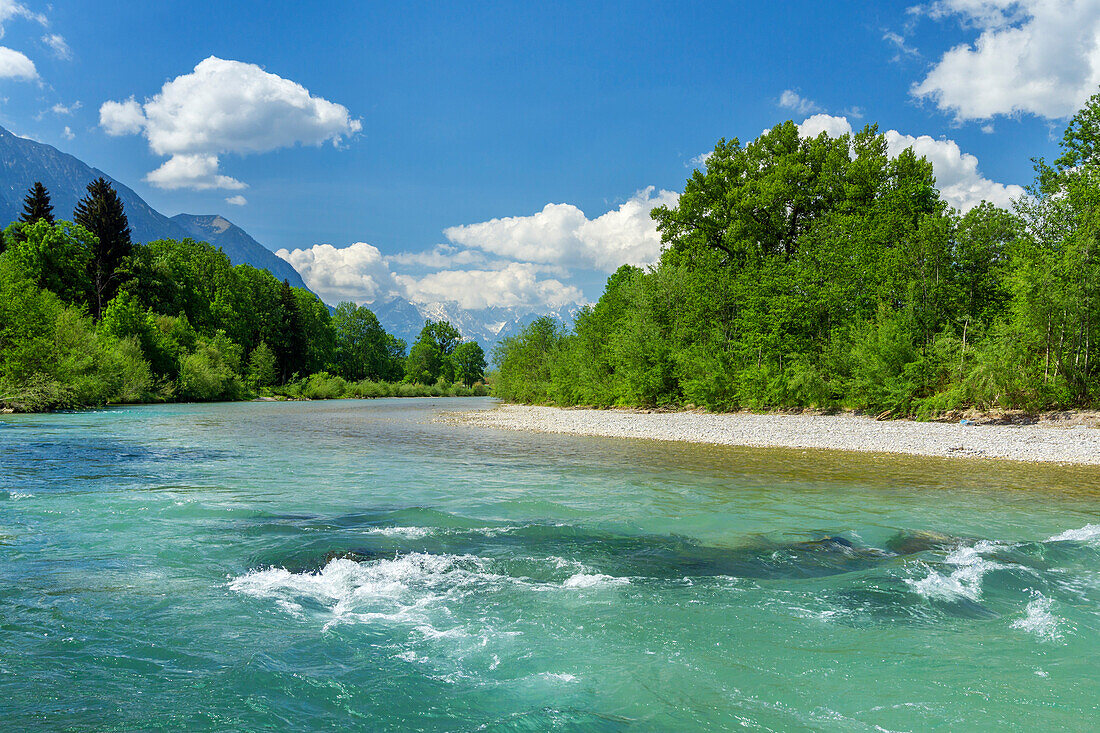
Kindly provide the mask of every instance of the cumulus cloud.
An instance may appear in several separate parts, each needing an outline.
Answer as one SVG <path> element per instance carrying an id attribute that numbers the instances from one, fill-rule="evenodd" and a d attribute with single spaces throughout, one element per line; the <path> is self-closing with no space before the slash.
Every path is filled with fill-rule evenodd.
<path id="1" fill-rule="evenodd" d="M 974 155 L 962 152 L 954 140 L 936 139 L 926 135 L 918 136 L 905 135 L 895 130 L 889 130 L 884 133 L 889 154 L 894 157 L 908 148 L 912 148 L 918 157 L 925 157 L 932 163 L 938 186 L 944 199 L 952 206 L 964 212 L 986 200 L 1003 207 L 1008 206 L 1012 200 L 1024 194 L 1024 189 L 1019 185 L 997 183 L 982 176 L 978 168 L 978 160 Z M 852 132 L 852 127 L 846 118 L 826 115 L 816 115 L 804 121 L 799 127 L 800 135 L 813 138 L 823 132 L 835 137 Z"/>
<path id="2" fill-rule="evenodd" d="M 20 52 L 0 45 L 0 78 L 30 81 L 38 79 L 38 73 L 34 63 L 27 56 Z"/>
<path id="3" fill-rule="evenodd" d="M 986 120 L 994 116 L 1027 113 L 1054 120 L 1073 114 L 1100 85 L 1100 0 L 943 0 L 913 10 L 937 19 L 954 18 L 979 32 L 973 43 L 958 45 L 945 53 L 922 81 L 913 86 L 913 95 L 933 101 L 940 109 L 953 113 L 958 120 Z"/>
<path id="4" fill-rule="evenodd" d="M 798 127 L 801 137 L 818 137 L 823 131 L 831 137 L 838 137 L 852 132 L 852 126 L 846 117 L 823 114 L 817 114 L 805 119 Z"/>
<path id="5" fill-rule="evenodd" d="M 51 48 L 57 58 L 64 60 L 68 60 L 72 58 L 72 53 L 70 48 L 63 36 L 55 33 L 42 36 L 42 42 Z"/>
<path id="6" fill-rule="evenodd" d="M 792 110 L 801 115 L 807 115 L 822 111 L 822 107 L 814 101 L 803 97 L 794 90 L 787 89 L 783 91 L 778 100 L 778 105 L 783 108 Z"/>
<path id="7" fill-rule="evenodd" d="M 233 195 L 235 196 L 226 197 L 225 200 L 227 204 L 235 206 L 244 206 L 248 204 L 247 199 L 242 195 Z"/>
<path id="8" fill-rule="evenodd" d="M 278 250 L 275 254 L 290 263 L 302 276 L 309 288 L 319 295 L 324 302 L 331 304 L 347 301 L 366 304 L 398 294 L 402 291 L 379 250 L 370 244 L 359 242 L 344 248 L 336 248 L 329 244 L 319 244 L 308 249 Z"/>
<path id="9" fill-rule="evenodd" d="M 347 107 L 313 95 L 302 85 L 263 70 L 257 65 L 210 56 L 198 64 L 192 72 L 168 81 L 157 94 L 141 103 L 133 99 L 105 102 L 100 109 L 100 124 L 109 135 L 143 134 L 154 153 L 172 157 L 147 179 L 164 188 L 240 187 L 235 179 L 217 174 L 218 155 L 260 153 L 297 145 L 318 145 L 330 141 L 335 144 L 361 130 L 361 122 L 351 117 Z M 191 175 L 200 164 L 208 166 L 212 160 L 216 167 L 197 179 Z M 178 171 L 180 178 L 169 177 Z"/>
<path id="10" fill-rule="evenodd" d="M 67 140 L 72 140 L 75 138 L 75 134 L 74 134 L 69 126 L 65 126 L 62 133 L 62 137 Z"/>
<path id="11" fill-rule="evenodd" d="M 185 188 L 196 190 L 224 189 L 235 190 L 246 188 L 247 184 L 217 172 L 219 163 L 217 155 L 175 155 L 155 170 L 146 175 L 144 180 L 157 187 L 170 190 Z"/>
<path id="12" fill-rule="evenodd" d="M 145 125 L 145 117 L 141 105 L 132 97 L 122 102 L 109 101 L 100 106 L 100 125 L 108 135 L 115 136 L 140 133 Z"/>
<path id="13" fill-rule="evenodd" d="M 407 298 L 414 302 L 454 301 L 464 309 L 480 309 L 492 306 L 514 307 L 519 306 L 542 305 L 554 308 L 584 300 L 579 288 L 564 284 L 556 279 L 538 279 L 538 267 L 530 263 L 512 262 L 500 270 L 447 270 L 430 274 L 419 279 L 404 275 L 397 275 L 396 279 L 403 287 Z"/>
<path id="14" fill-rule="evenodd" d="M 548 204 L 539 212 L 533 215 L 501 218 L 479 223 L 448 228 L 443 233 L 451 242 L 518 261 L 593 268 L 610 272 L 624 264 L 646 265 L 657 261 L 661 248 L 660 237 L 649 212 L 654 208 L 663 205 L 675 205 L 679 195 L 668 191 L 657 191 L 651 186 L 637 193 L 619 207 L 591 220 L 573 204 Z"/>

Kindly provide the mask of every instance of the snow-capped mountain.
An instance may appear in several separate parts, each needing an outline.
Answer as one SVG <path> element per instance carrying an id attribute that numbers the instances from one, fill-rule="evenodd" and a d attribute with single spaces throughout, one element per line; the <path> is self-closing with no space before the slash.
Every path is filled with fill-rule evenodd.
<path id="1" fill-rule="evenodd" d="M 477 340 L 488 353 L 495 344 L 507 337 L 516 335 L 539 317 L 548 315 L 570 326 L 582 305 L 571 304 L 555 309 L 537 306 L 495 307 L 473 310 L 465 309 L 454 302 L 443 302 L 415 304 L 403 298 L 397 297 L 384 302 L 369 305 L 387 331 L 404 339 L 410 345 L 415 342 L 426 320 L 446 320 L 456 327 L 466 340 Z"/>

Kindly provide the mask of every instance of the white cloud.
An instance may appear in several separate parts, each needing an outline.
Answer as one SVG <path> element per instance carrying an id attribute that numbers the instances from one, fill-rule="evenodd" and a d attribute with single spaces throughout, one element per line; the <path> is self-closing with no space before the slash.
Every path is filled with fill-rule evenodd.
<path id="1" fill-rule="evenodd" d="M 451 242 L 523 262 L 588 267 L 611 272 L 623 264 L 645 265 L 657 261 L 661 248 L 660 236 L 650 215 L 652 208 L 662 205 L 675 205 L 679 195 L 663 190 L 655 193 L 654 186 L 638 192 L 620 207 L 590 221 L 579 208 L 570 204 L 548 204 L 538 213 L 528 216 L 501 218 L 475 224 L 452 227 L 444 230 L 444 234 Z"/>
<path id="2" fill-rule="evenodd" d="M 395 279 L 403 286 L 407 299 L 420 303 L 451 301 L 466 309 L 480 309 L 492 306 L 508 307 L 538 305 L 554 308 L 583 301 L 583 294 L 578 288 L 564 284 L 556 279 L 537 279 L 538 267 L 530 263 L 514 262 L 499 270 L 448 270 L 430 274 L 420 279 L 398 274 Z"/>
<path id="3" fill-rule="evenodd" d="M 244 206 L 248 203 L 246 198 L 242 195 L 236 195 L 225 198 L 226 203 L 230 205 L 237 206 Z"/>
<path id="4" fill-rule="evenodd" d="M 779 98 L 778 103 L 780 107 L 792 110 L 801 115 L 807 115 L 822 111 L 822 107 L 814 101 L 803 97 L 798 93 L 793 90 L 788 89 L 783 91 Z"/>
<path id="5" fill-rule="evenodd" d="M 14 0 L 0 0 L 0 37 L 4 36 L 4 24 L 13 18 L 20 17 L 37 22 L 42 25 L 47 25 L 47 18 L 41 14 L 32 12 L 24 5 Z"/>
<path id="6" fill-rule="evenodd" d="M 72 53 L 70 48 L 63 36 L 55 33 L 43 35 L 41 41 L 51 48 L 57 58 L 64 60 L 68 60 L 72 58 Z"/>
<path id="7" fill-rule="evenodd" d="M 62 133 L 62 137 L 67 140 L 72 140 L 75 138 L 75 134 L 74 134 L 69 126 L 65 126 Z"/>
<path id="8" fill-rule="evenodd" d="M 329 244 L 319 244 L 308 249 L 278 250 L 275 254 L 287 261 L 300 273 L 309 288 L 319 295 L 324 302 L 334 304 L 345 301 L 367 304 L 400 293 L 402 289 L 395 280 L 379 250 L 370 244 L 360 242 L 339 249 Z"/>
<path id="9" fill-rule="evenodd" d="M 962 152 L 954 140 L 937 139 L 924 135 L 916 137 L 903 134 L 895 130 L 889 130 L 884 133 L 889 155 L 896 156 L 911 146 L 918 157 L 925 157 L 932 163 L 938 186 L 944 199 L 952 206 L 964 212 L 986 200 L 1003 207 L 1008 206 L 1012 200 L 1024 194 L 1024 189 L 1019 185 L 997 183 L 982 176 L 978 169 L 978 160 L 974 155 Z M 846 118 L 826 115 L 816 115 L 807 119 L 799 126 L 800 134 L 807 137 L 815 137 L 823 131 L 834 137 L 852 132 L 852 127 Z"/>
<path id="10" fill-rule="evenodd" d="M 218 157 L 214 155 L 175 155 L 155 170 L 146 175 L 144 180 L 159 188 L 171 190 L 185 188 L 195 190 L 225 189 L 236 190 L 247 188 L 247 184 L 227 176 L 218 174 Z"/>
<path id="11" fill-rule="evenodd" d="M 903 57 L 920 58 L 921 54 L 917 49 L 910 46 L 904 36 L 896 32 L 888 31 L 883 34 L 883 39 L 892 44 L 898 52 L 892 60 L 895 61 L 900 61 Z"/>
<path id="12" fill-rule="evenodd" d="M 123 102 L 107 101 L 100 108 L 100 125 L 109 136 L 117 136 L 140 133 L 145 124 L 145 117 L 141 105 L 132 97 Z"/>
<path id="13" fill-rule="evenodd" d="M 834 116 L 826 114 L 816 114 L 804 120 L 798 127 L 800 136 L 814 138 L 825 132 L 831 137 L 838 137 L 852 132 L 852 126 L 845 116 Z"/>
<path id="14" fill-rule="evenodd" d="M 391 265 L 416 266 L 431 269 L 440 269 L 475 266 L 484 267 L 489 265 L 489 261 L 483 252 L 471 249 L 461 249 L 452 245 L 440 244 L 430 250 L 419 252 L 404 252 L 388 256 L 387 260 Z"/>
<path id="15" fill-rule="evenodd" d="M 172 166 L 182 169 L 193 168 L 200 159 L 206 163 L 225 153 L 245 154 L 266 152 L 299 144 L 318 145 L 328 141 L 338 144 L 344 137 L 360 132 L 361 122 L 351 118 L 346 107 L 312 95 L 301 85 L 265 71 L 257 65 L 210 56 L 198 64 L 192 72 L 168 81 L 156 95 L 140 104 L 132 98 L 123 102 L 108 101 L 100 108 L 100 124 L 109 135 L 143 133 L 154 153 L 171 156 L 166 167 L 177 158 L 188 157 L 188 161 Z M 200 187 L 220 179 L 213 170 L 197 181 Z"/>
<path id="16" fill-rule="evenodd" d="M 65 105 L 61 103 L 54 104 L 51 110 L 52 112 L 58 115 L 70 115 L 81 108 L 82 104 L 79 100 L 70 105 Z"/>
<path id="17" fill-rule="evenodd" d="M 925 78 L 911 89 L 915 96 L 933 100 L 940 109 L 953 113 L 958 120 L 985 120 L 994 116 L 1027 113 L 1055 120 L 1072 114 L 1100 87 L 1100 0 L 945 0 L 914 9 L 933 18 L 953 17 L 980 32 L 972 44 L 961 44 L 946 52 Z"/>
<path id="18" fill-rule="evenodd" d="M 27 56 L 22 53 L 6 47 L 0 46 L 0 78 L 6 78 L 20 80 L 32 81 L 38 79 L 38 73 L 34 64 Z"/>

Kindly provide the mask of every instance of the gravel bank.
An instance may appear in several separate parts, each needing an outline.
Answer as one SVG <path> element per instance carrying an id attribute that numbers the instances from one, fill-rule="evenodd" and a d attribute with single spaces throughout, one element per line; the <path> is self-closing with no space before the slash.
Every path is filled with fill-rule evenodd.
<path id="1" fill-rule="evenodd" d="M 903 421 L 877 421 L 873 418 L 850 415 L 711 414 L 682 412 L 646 413 L 616 410 L 566 409 L 534 406 L 502 405 L 494 409 L 460 414 L 458 421 L 478 426 L 526 431 L 760 447 L 808 448 L 950 457 L 992 458 L 1025 461 L 1100 465 L 1100 429 L 1084 425 L 1062 426 L 1052 422 L 1029 425 L 970 425 Z"/>

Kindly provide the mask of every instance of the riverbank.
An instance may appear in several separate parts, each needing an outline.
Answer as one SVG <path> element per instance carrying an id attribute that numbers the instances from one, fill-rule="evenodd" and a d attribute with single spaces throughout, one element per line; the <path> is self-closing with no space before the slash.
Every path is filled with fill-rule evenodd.
<path id="1" fill-rule="evenodd" d="M 1100 465 L 1100 417 L 1092 413 L 1038 421 L 1033 424 L 978 424 L 923 422 L 903 420 L 879 421 L 872 417 L 847 414 L 836 415 L 666 412 L 578 409 L 503 404 L 495 409 L 465 413 L 453 419 L 475 426 L 535 432 L 630 438 L 755 447 L 840 450 L 873 453 L 891 453 L 928 456 L 1003 459 L 1021 461 Z"/>

